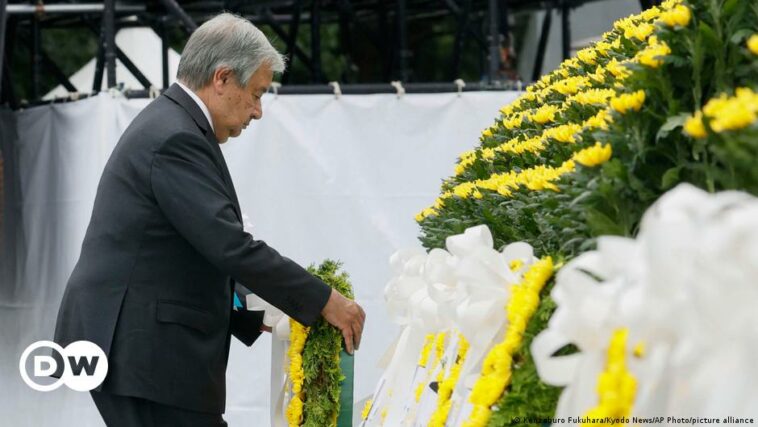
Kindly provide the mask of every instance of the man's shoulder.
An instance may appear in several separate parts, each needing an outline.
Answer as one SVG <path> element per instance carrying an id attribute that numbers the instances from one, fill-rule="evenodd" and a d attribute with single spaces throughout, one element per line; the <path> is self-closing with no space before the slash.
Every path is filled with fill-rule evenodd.
<path id="1" fill-rule="evenodd" d="M 202 131 L 197 126 L 190 115 L 178 104 L 166 96 L 159 96 L 142 110 L 135 118 L 132 124 L 138 127 L 148 125 L 153 125 L 157 129 L 167 132 L 186 131 L 196 132 L 202 135 Z"/>
<path id="2" fill-rule="evenodd" d="M 202 138 L 203 134 L 201 129 L 195 123 L 190 115 L 180 106 L 165 96 L 160 96 L 144 108 L 135 118 L 125 131 L 122 137 L 122 141 L 139 140 L 156 148 L 176 134 L 195 134 Z"/>

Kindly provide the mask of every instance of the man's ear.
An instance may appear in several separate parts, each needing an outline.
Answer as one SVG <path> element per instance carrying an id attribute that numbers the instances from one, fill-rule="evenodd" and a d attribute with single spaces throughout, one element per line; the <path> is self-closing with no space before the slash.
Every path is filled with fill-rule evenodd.
<path id="1" fill-rule="evenodd" d="M 218 67 L 214 72 L 212 81 L 214 88 L 218 91 L 222 90 L 228 83 L 232 83 L 233 73 L 231 69 L 226 67 Z"/>

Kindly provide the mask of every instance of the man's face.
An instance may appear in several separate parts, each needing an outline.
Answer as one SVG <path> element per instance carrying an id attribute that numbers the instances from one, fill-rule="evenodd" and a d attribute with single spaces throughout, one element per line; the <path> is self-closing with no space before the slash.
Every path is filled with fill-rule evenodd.
<path id="1" fill-rule="evenodd" d="M 214 123 L 215 134 L 219 143 L 224 143 L 230 137 L 237 137 L 247 127 L 251 120 L 259 120 L 263 114 L 261 102 L 261 97 L 267 90 L 272 81 L 273 73 L 269 65 L 263 63 L 251 77 L 245 87 L 241 86 L 236 76 L 232 72 L 221 73 L 215 83 L 217 97 L 212 108 L 210 108 Z"/>

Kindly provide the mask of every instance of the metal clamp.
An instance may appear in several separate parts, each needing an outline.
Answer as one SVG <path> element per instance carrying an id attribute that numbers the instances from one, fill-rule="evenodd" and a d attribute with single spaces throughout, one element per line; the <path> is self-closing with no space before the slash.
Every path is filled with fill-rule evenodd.
<path id="1" fill-rule="evenodd" d="M 401 98 L 405 93 L 406 92 L 400 81 L 392 81 L 390 84 L 396 89 L 398 98 Z"/>
<path id="2" fill-rule="evenodd" d="M 458 93 L 458 97 L 460 97 L 462 95 L 463 89 L 466 85 L 464 81 L 463 80 L 459 78 L 454 81 L 454 83 L 457 87 Z"/>
<path id="3" fill-rule="evenodd" d="M 335 81 L 331 81 L 333 82 L 329 82 L 329 86 L 332 86 L 333 88 L 335 99 L 339 99 L 339 98 L 342 94 L 341 88 L 340 87 L 339 82 Z"/>

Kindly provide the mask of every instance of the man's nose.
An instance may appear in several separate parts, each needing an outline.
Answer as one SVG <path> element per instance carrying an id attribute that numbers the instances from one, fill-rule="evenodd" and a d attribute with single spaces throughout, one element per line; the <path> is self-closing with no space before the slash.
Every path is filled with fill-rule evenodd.
<path id="1" fill-rule="evenodd" d="M 252 112 L 251 117 L 251 118 L 255 120 L 259 120 L 262 118 L 263 112 L 262 107 L 255 107 Z"/>

